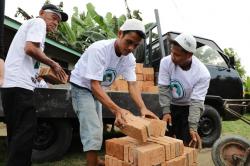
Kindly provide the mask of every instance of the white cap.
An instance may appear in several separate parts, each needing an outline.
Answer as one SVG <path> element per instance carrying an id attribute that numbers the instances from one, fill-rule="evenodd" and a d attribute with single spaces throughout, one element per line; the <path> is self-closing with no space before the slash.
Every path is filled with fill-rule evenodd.
<path id="1" fill-rule="evenodd" d="M 121 32 L 122 31 L 137 30 L 143 32 L 145 35 L 145 28 L 142 22 L 143 21 L 141 21 L 137 19 L 129 19 L 125 21 L 125 22 L 120 28 Z"/>
<path id="2" fill-rule="evenodd" d="M 193 53 L 197 50 L 196 49 L 197 44 L 195 38 L 191 35 L 187 33 L 183 33 L 179 35 L 173 40 L 175 41 L 184 49 L 189 52 Z"/>

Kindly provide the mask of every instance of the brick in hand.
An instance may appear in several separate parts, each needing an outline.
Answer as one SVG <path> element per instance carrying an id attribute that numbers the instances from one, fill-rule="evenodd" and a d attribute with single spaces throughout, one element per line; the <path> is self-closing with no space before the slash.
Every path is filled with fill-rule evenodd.
<path id="1" fill-rule="evenodd" d="M 125 127 L 121 128 L 121 130 L 124 134 L 136 139 L 141 142 L 146 142 L 149 137 L 153 136 L 155 137 L 164 136 L 165 132 L 166 122 L 161 120 L 144 118 L 132 115 L 133 114 L 127 114 L 125 117 L 127 124 L 126 123 Z"/>
<path id="2" fill-rule="evenodd" d="M 40 69 L 39 76 L 41 77 L 47 82 L 51 84 L 66 84 L 68 80 L 68 75 L 65 75 L 67 76 L 63 79 L 61 79 L 57 76 L 55 74 L 51 68 L 49 67 L 41 67 Z"/>

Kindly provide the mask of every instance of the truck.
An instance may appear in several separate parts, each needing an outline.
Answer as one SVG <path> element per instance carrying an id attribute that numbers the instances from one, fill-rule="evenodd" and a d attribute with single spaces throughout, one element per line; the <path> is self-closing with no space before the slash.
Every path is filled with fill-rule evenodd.
<path id="1" fill-rule="evenodd" d="M 229 57 L 223 53 L 223 50 L 212 40 L 201 37 L 195 36 L 197 43 L 197 50 L 194 56 L 198 57 L 207 67 L 211 75 L 211 81 L 205 101 L 205 109 L 200 119 L 199 123 L 198 132 L 202 139 L 203 146 L 211 147 L 216 140 L 220 137 L 221 131 L 221 120 L 235 120 L 235 117 L 230 116 L 225 110 L 224 105 L 224 101 L 227 99 L 243 99 L 243 84 L 241 78 L 235 68 L 235 62 L 233 57 Z M 32 154 L 33 161 L 41 162 L 55 160 L 61 158 L 67 151 L 71 144 L 73 135 L 79 133 L 79 125 L 78 120 L 73 110 L 70 94 L 70 87 L 58 89 L 58 88 L 53 89 L 35 88 L 35 98 L 36 112 L 38 120 L 37 131 L 36 137 L 34 141 L 34 148 Z M 143 63 L 145 67 L 153 67 L 155 72 L 155 85 L 157 85 L 157 79 L 159 68 L 161 58 L 170 54 L 170 40 L 174 39 L 179 33 L 177 32 L 168 32 L 162 35 L 161 32 L 158 18 L 156 13 L 156 23 L 151 26 L 147 31 L 149 38 L 135 51 L 135 56 L 138 63 Z M 127 92 L 110 91 L 112 92 L 107 92 L 113 101 L 121 107 L 130 110 L 133 114 L 138 115 L 138 112 L 129 95 Z M 147 107 L 161 118 L 162 114 L 158 99 L 158 93 L 142 93 L 142 97 Z M 103 124 L 113 124 L 115 116 L 110 111 L 103 107 Z M 240 114 L 244 114 L 244 110 L 240 107 L 236 106 L 232 106 L 235 111 Z M 158 30 L 158 38 L 153 40 L 152 30 L 156 27 Z M 0 105 L 0 122 L 4 120 L 4 115 L 2 107 Z"/>

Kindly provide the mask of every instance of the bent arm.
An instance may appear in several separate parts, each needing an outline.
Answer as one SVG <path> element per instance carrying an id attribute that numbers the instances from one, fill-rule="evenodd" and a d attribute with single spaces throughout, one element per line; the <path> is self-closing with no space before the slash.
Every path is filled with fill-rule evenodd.
<path id="1" fill-rule="evenodd" d="M 197 132 L 198 125 L 201 114 L 204 109 L 204 105 L 205 97 L 207 93 L 209 86 L 210 80 L 210 76 L 200 79 L 200 80 L 196 85 L 193 90 L 191 97 L 191 103 L 189 109 L 189 118 L 188 116 L 189 126 L 190 130 L 196 131 Z"/>
<path id="2" fill-rule="evenodd" d="M 24 49 L 25 53 L 38 61 L 39 61 L 53 68 L 54 67 L 56 62 L 51 59 L 48 57 L 46 55 L 40 48 L 40 43 L 30 42 L 28 40 L 28 43 L 27 41 Z"/>
<path id="3" fill-rule="evenodd" d="M 190 130 L 196 131 L 197 132 L 199 120 L 200 120 L 201 114 L 204 109 L 204 102 L 199 100 L 191 100 L 191 104 L 189 108 L 189 114 L 188 118 L 189 126 Z"/>
<path id="4" fill-rule="evenodd" d="M 111 100 L 111 99 L 106 93 L 103 89 L 100 84 L 100 81 L 95 80 L 91 80 L 91 86 L 92 92 L 97 99 L 107 108 L 113 113 L 116 114 L 119 110 L 120 112 L 121 108 Z"/>
<path id="5" fill-rule="evenodd" d="M 159 91 L 159 102 L 162 109 L 163 115 L 166 114 L 170 113 L 172 111 L 170 111 L 171 95 L 169 86 L 165 85 L 158 85 Z"/>

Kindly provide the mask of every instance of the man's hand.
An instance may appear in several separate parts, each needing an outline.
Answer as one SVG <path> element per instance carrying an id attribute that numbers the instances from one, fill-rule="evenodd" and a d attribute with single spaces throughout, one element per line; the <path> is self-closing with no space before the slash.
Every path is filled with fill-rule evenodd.
<path id="1" fill-rule="evenodd" d="M 195 130 L 190 130 L 191 142 L 190 140 L 189 147 L 198 148 L 200 150 L 202 148 L 202 144 L 201 139 L 198 133 L 199 132 L 193 131 Z"/>
<path id="2" fill-rule="evenodd" d="M 131 114 L 131 112 L 125 109 L 121 109 L 115 113 L 116 118 L 114 123 L 117 127 L 122 128 L 126 125 L 127 121 L 126 123 L 126 118 L 124 117 L 128 114 Z"/>
<path id="3" fill-rule="evenodd" d="M 146 108 L 143 108 L 140 110 L 141 114 L 141 115 L 144 119 L 145 117 L 148 118 L 155 119 L 159 119 L 155 114 Z"/>
<path id="4" fill-rule="evenodd" d="M 52 66 L 51 67 L 54 72 L 56 75 L 56 76 L 60 78 L 60 80 L 64 80 L 67 76 L 65 72 L 62 68 L 58 63 L 54 62 Z"/>
<path id="5" fill-rule="evenodd" d="M 171 114 L 169 113 L 167 113 L 163 115 L 163 119 L 162 120 L 166 121 L 167 125 L 172 126 L 172 121 Z"/>

